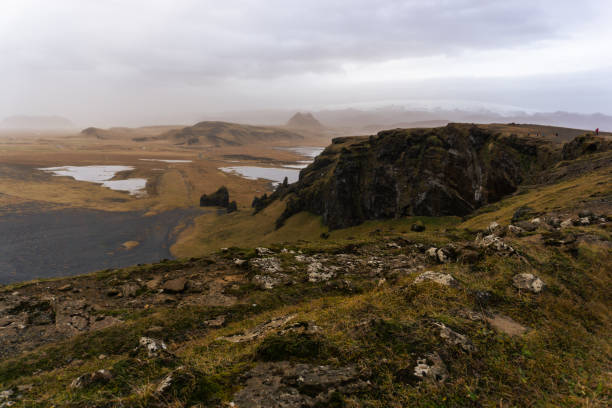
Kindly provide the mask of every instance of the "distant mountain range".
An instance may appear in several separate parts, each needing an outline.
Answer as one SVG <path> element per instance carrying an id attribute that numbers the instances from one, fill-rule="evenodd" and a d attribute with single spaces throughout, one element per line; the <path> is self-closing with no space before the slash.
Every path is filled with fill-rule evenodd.
<path id="1" fill-rule="evenodd" d="M 433 127 L 442 126 L 450 122 L 475 123 L 518 123 L 557 126 L 591 130 L 598 128 L 603 131 L 612 131 L 612 116 L 599 113 L 587 114 L 560 111 L 554 112 L 538 112 L 532 113 L 520 111 L 502 113 L 493 110 L 483 109 L 446 109 L 442 108 L 428 109 L 410 109 L 394 106 L 366 109 L 347 108 L 343 109 L 330 109 L 311 112 L 312 117 L 325 128 L 338 130 L 343 133 L 362 134 L 371 134 L 384 129 L 415 127 Z M 219 113 L 210 116 L 218 120 L 256 124 L 293 124 L 285 122 L 294 112 L 286 110 L 260 110 L 250 111 Z M 302 113 L 297 119 L 301 122 L 304 118 Z"/>

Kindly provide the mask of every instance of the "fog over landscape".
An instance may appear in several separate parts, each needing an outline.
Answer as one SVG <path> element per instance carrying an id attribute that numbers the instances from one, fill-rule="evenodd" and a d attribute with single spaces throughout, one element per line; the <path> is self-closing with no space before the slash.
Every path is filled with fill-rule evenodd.
<path id="1" fill-rule="evenodd" d="M 388 0 L 310 1 L 306 9 L 300 1 L 271 1 L 231 0 L 226 2 L 181 0 L 171 2 L 153 1 L 76 1 L 5 0 L 0 7 L 0 118 L 16 115 L 59 115 L 79 126 L 141 125 L 175 123 L 192 123 L 203 118 L 228 118 L 235 121 L 268 122 L 281 120 L 269 111 L 368 109 L 395 106 L 410 109 L 487 109 L 496 112 L 566 112 L 612 114 L 612 53 L 606 51 L 612 38 L 612 3 L 600 0 L 572 1 L 524 1 L 438 0 L 425 2 Z M 261 110 L 267 110 L 269 119 L 256 118 Z"/>

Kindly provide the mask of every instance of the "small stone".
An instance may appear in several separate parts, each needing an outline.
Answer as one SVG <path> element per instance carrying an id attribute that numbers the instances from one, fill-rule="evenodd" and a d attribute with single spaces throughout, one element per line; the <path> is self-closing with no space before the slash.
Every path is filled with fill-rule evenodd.
<path id="1" fill-rule="evenodd" d="M 521 235 L 524 231 L 523 229 L 517 226 L 513 225 L 509 225 L 508 228 L 508 232 L 516 236 L 517 236 Z"/>
<path id="2" fill-rule="evenodd" d="M 563 228 L 567 228 L 572 226 L 573 224 L 573 220 L 571 219 L 566 219 L 560 223 L 560 227 Z"/>
<path id="3" fill-rule="evenodd" d="M 64 292 L 69 291 L 73 289 L 73 286 L 71 284 L 67 284 L 58 288 L 58 290 Z"/>
<path id="4" fill-rule="evenodd" d="M 513 279 L 513 285 L 518 289 L 528 290 L 534 293 L 538 293 L 542 291 L 542 290 L 545 285 L 543 281 L 539 278 L 529 273 L 522 273 L 514 276 Z"/>
<path id="5" fill-rule="evenodd" d="M 581 217 L 583 218 L 579 218 L 578 223 L 583 226 L 590 225 L 590 218 L 588 217 Z"/>
<path id="6" fill-rule="evenodd" d="M 163 284 L 162 288 L 164 292 L 173 293 L 178 293 L 182 292 L 186 289 L 187 281 L 185 278 L 178 278 L 167 281 Z"/>
<path id="7" fill-rule="evenodd" d="M 244 265 L 247 261 L 242 259 L 234 259 L 234 263 L 236 266 L 240 266 Z"/>
<path id="8" fill-rule="evenodd" d="M 106 291 L 106 295 L 109 297 L 114 297 L 120 295 L 120 290 L 116 288 L 111 288 Z"/>

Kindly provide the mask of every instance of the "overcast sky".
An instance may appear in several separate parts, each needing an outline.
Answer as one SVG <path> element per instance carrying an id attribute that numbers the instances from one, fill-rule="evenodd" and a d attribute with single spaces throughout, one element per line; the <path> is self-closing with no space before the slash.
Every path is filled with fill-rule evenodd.
<path id="1" fill-rule="evenodd" d="M 599 0 L 241 0 L 0 0 L 0 117 L 16 114 L 56 114 L 65 116 L 80 124 L 134 124 L 181 122 L 203 113 L 267 108 L 316 109 L 338 106 L 428 101 L 428 105 L 450 100 L 473 101 L 543 111 L 601 112 L 612 115 L 612 0 Z"/>

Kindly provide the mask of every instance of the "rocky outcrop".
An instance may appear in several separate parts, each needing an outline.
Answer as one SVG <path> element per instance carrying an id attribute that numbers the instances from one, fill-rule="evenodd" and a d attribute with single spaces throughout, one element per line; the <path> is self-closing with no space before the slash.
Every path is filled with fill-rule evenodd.
<path id="1" fill-rule="evenodd" d="M 200 206 L 203 207 L 212 206 L 216 206 L 226 208 L 228 213 L 238 211 L 237 204 L 235 200 L 230 202 L 229 197 L 229 193 L 226 187 L 222 186 L 215 192 L 211 194 L 203 194 L 200 198 Z"/>
<path id="2" fill-rule="evenodd" d="M 215 192 L 211 194 L 203 194 L 200 199 L 200 206 L 204 207 L 205 206 L 217 206 L 227 208 L 229 205 L 229 193 L 226 187 L 222 186 Z"/>
<path id="3" fill-rule="evenodd" d="M 464 124 L 450 124 L 445 127 L 430 129 L 399 129 L 380 132 L 375 136 L 338 138 L 308 167 L 300 172 L 300 181 L 289 186 L 283 197 L 288 197 L 285 211 L 276 223 L 278 227 L 290 216 L 303 210 L 322 215 L 324 223 L 333 229 L 356 225 L 366 220 L 398 217 L 412 215 L 435 216 L 456 215 L 463 216 L 486 204 L 494 202 L 511 193 L 532 174 L 554 162 L 559 158 L 559 153 L 550 142 L 542 139 L 496 133 L 486 127 Z"/>

